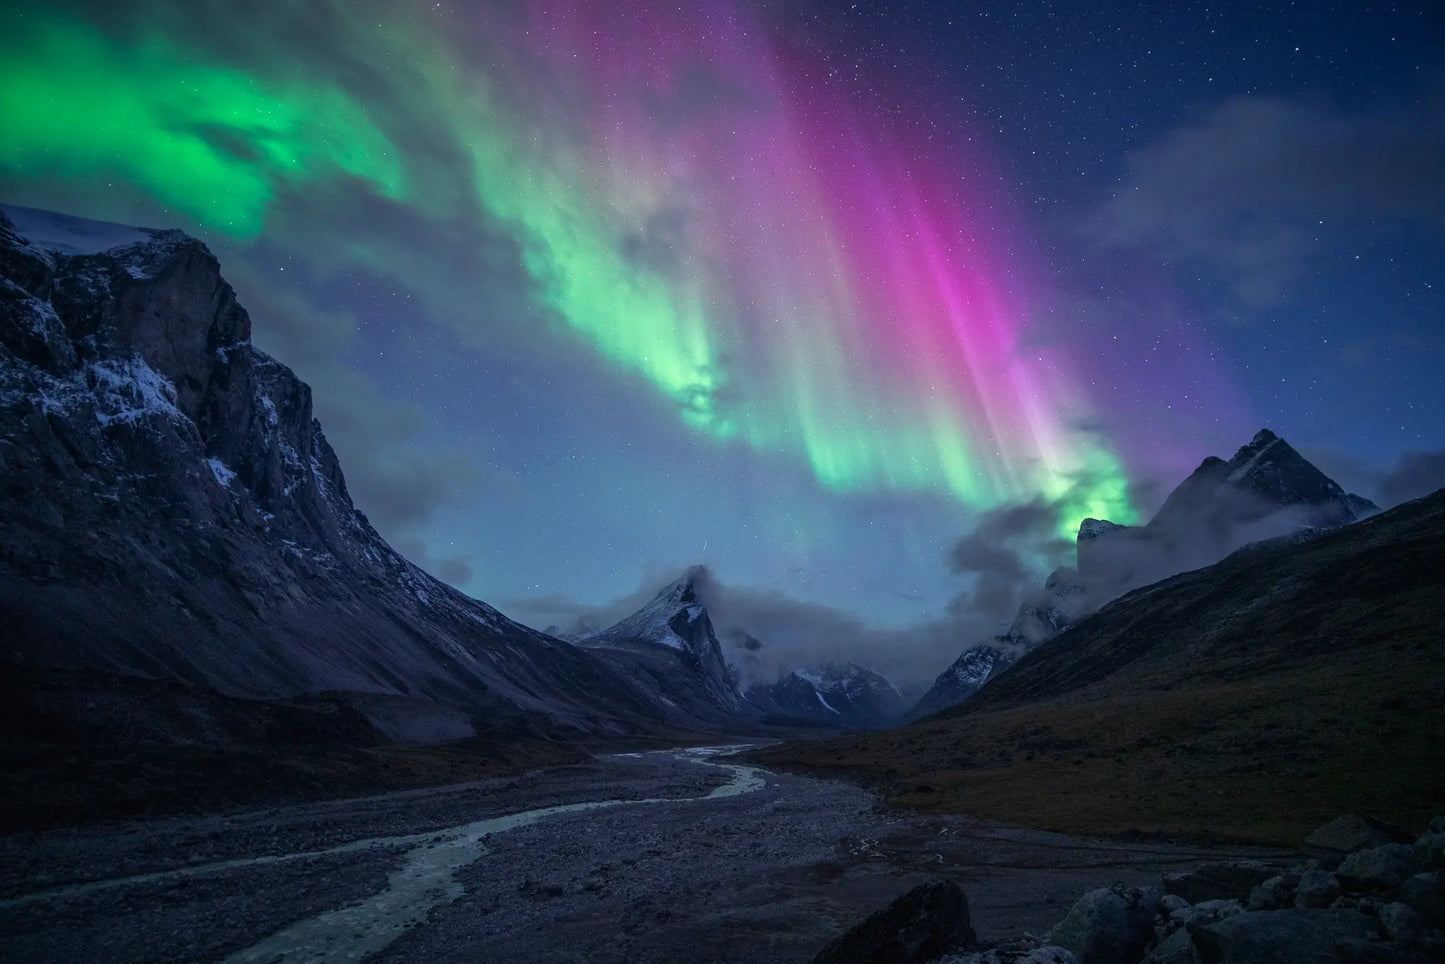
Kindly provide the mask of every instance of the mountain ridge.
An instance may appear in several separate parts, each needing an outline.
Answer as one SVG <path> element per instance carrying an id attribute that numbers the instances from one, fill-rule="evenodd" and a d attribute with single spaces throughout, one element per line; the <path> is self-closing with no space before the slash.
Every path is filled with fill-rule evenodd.
<path id="1" fill-rule="evenodd" d="M 897 723 L 907 705 L 895 686 L 879 673 L 855 663 L 847 662 L 791 669 L 771 684 L 756 684 L 746 689 L 745 698 L 768 715 L 768 719 L 856 729 L 881 729 Z"/>
<path id="2" fill-rule="evenodd" d="M 593 653 L 627 675 L 637 685 L 668 707 L 683 708 L 708 718 L 732 714 L 741 722 L 752 716 L 721 650 L 710 616 L 700 598 L 696 583 L 704 570 L 694 566 L 634 612 L 601 631 L 571 639 L 573 645 Z"/>
<path id="3" fill-rule="evenodd" d="M 1006 632 L 966 648 L 907 714 L 905 719 L 916 720 L 969 700 L 986 682 L 1027 652 L 1128 591 L 1215 562 L 1242 547 L 1296 533 L 1342 526 L 1379 510 L 1372 502 L 1343 490 L 1270 429 L 1262 429 L 1228 461 L 1210 455 L 1172 491 L 1146 526 L 1128 526 L 1090 517 L 1080 523 L 1076 539 L 1077 570 L 1062 566 L 1049 575 L 1041 594 L 1024 600 L 1013 623 Z M 985 662 L 990 668 L 976 679 Z"/>
<path id="4" fill-rule="evenodd" d="M 250 320 L 205 244 L 179 232 L 129 228 L 56 215 L 50 227 L 62 242 L 31 241 L 10 218 L 10 211 L 44 235 L 47 212 L 0 207 L 0 456 L 6 475 L 0 494 L 0 608 L 14 636 L 7 660 L 176 680 L 240 698 L 286 698 L 321 692 L 347 692 L 372 723 L 394 739 L 427 741 L 460 737 L 528 715 L 582 732 L 631 732 L 661 724 L 660 713 L 603 663 L 576 648 L 519 624 L 437 580 L 396 553 L 351 501 L 339 462 L 312 414 L 310 387 L 250 342 Z"/>

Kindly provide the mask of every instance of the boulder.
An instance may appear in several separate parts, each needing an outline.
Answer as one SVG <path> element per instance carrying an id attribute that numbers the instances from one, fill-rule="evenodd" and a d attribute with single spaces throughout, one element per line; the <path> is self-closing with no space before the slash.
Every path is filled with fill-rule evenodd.
<path id="1" fill-rule="evenodd" d="M 1087 893 L 1073 906 L 1063 921 L 1053 929 L 1049 939 L 1055 944 L 1069 950 L 1078 958 L 1079 964 L 1136 964 L 1153 935 L 1153 926 L 1162 895 L 1158 888 L 1127 889 L 1117 887 L 1096 889 Z"/>
<path id="2" fill-rule="evenodd" d="M 1267 910 L 1282 909 L 1293 906 L 1302 874 L 1292 872 L 1272 877 L 1251 890 L 1247 904 L 1248 910 Z"/>
<path id="3" fill-rule="evenodd" d="M 1201 926 L 1245 912 L 1245 906 L 1238 900 L 1212 900 L 1201 902 L 1171 913 L 1169 920 L 1172 930 L 1193 924 Z"/>
<path id="4" fill-rule="evenodd" d="M 1179 929 L 1168 936 L 1144 957 L 1142 964 L 1195 964 L 1192 937 L 1186 929 Z"/>
<path id="5" fill-rule="evenodd" d="M 1410 879 L 1400 888 L 1400 900 L 1414 910 L 1430 927 L 1445 928 L 1445 873 L 1435 871 L 1416 875 Z"/>
<path id="6" fill-rule="evenodd" d="M 1397 942 L 1414 944 L 1421 940 L 1428 929 L 1419 914 L 1406 904 L 1399 902 L 1391 902 L 1378 908 L 1377 916 L 1381 926 L 1389 940 Z"/>
<path id="7" fill-rule="evenodd" d="M 1414 846 L 1403 844 L 1388 844 L 1351 853 L 1340 864 L 1337 872 L 1342 885 L 1347 888 L 1369 891 L 1392 890 L 1397 889 L 1422 869 L 1419 853 Z"/>
<path id="8" fill-rule="evenodd" d="M 1308 909 L 1320 909 L 1329 907 L 1341 895 L 1341 885 L 1335 875 L 1324 871 L 1314 870 L 1302 874 L 1296 887 L 1296 907 Z"/>
<path id="9" fill-rule="evenodd" d="M 1445 829 L 1430 829 L 1420 836 L 1415 842 L 1425 859 L 1434 866 L 1445 866 Z M 1441 817 L 1432 822 L 1432 826 L 1441 821 Z"/>
<path id="10" fill-rule="evenodd" d="M 1257 861 L 1237 861 L 1205 864 L 1190 872 L 1165 875 L 1163 881 L 1165 894 L 1179 895 L 1192 903 L 1209 900 L 1228 899 L 1247 901 L 1253 888 L 1276 874 L 1277 870 Z"/>
<path id="11" fill-rule="evenodd" d="M 1337 818 L 1325 824 L 1316 830 L 1305 840 L 1303 848 L 1306 853 L 1325 862 L 1332 868 L 1347 855 L 1356 851 L 1392 843 L 1404 843 L 1409 839 L 1398 830 L 1378 820 L 1358 815 L 1350 815 Z"/>
<path id="12" fill-rule="evenodd" d="M 1347 964 L 1354 959 L 1346 956 L 1338 948 L 1342 941 L 1377 942 L 1380 936 L 1379 923 L 1355 911 L 1292 909 L 1288 910 L 1248 912 L 1231 916 L 1207 925 L 1188 928 L 1195 946 L 1197 960 L 1206 964 L 1287 964 L 1292 961 L 1313 964 Z"/>
<path id="13" fill-rule="evenodd" d="M 998 949 L 948 956 L 939 959 L 938 964 L 1078 964 L 1077 958 L 1067 949 L 1051 945 L 1038 947 L 1022 951 L 1011 951 Z"/>
<path id="14" fill-rule="evenodd" d="M 814 959 L 814 964 L 919 964 L 936 961 L 943 953 L 968 947 L 974 940 L 966 894 L 955 883 L 941 879 L 935 879 L 912 889 L 829 944 Z"/>
<path id="15" fill-rule="evenodd" d="M 1190 902 L 1177 894 L 1167 894 L 1161 898 L 1159 912 L 1163 915 L 1167 916 L 1178 910 L 1190 906 Z"/>

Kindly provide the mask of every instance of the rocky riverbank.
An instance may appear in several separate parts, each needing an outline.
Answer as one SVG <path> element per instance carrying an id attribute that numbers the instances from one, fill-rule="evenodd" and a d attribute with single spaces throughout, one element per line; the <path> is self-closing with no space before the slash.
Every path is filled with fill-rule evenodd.
<path id="1" fill-rule="evenodd" d="M 955 884 L 942 878 L 917 887 L 830 944 L 813 960 L 815 964 L 1150 964 L 1425 964 L 1445 959 L 1445 817 L 1436 818 L 1417 839 L 1363 816 L 1344 816 L 1323 826 L 1307 839 L 1302 859 L 1290 862 L 1256 860 L 1207 863 L 1187 871 L 1164 875 L 1157 885 L 1101 887 L 1085 892 L 1059 923 L 1039 937 L 1027 934 L 989 948 L 978 948 L 966 894 Z"/>

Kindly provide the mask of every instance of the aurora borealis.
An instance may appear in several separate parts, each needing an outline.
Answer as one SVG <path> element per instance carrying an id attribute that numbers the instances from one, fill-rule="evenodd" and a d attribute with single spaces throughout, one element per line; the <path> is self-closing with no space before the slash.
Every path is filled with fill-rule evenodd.
<path id="1" fill-rule="evenodd" d="M 1045 118 L 1023 92 L 1050 79 L 1022 62 L 1006 97 L 952 64 L 1015 56 L 985 11 L 920 4 L 871 5 L 860 15 L 802 3 L 610 4 L 545 0 L 443 4 L 184 4 L 154 0 L 116 8 L 87 2 L 22 5 L 0 14 L 0 182 L 5 200 L 117 221 L 182 227 L 210 242 L 255 320 L 257 340 L 317 387 L 317 410 L 345 465 L 359 504 L 395 543 L 464 589 L 536 623 L 604 604 L 675 567 L 707 561 L 722 578 L 895 627 L 936 618 L 963 587 L 944 565 L 945 546 L 992 509 L 1033 501 L 1052 507 L 1052 533 L 1031 534 L 1042 567 L 1085 515 L 1129 522 L 1206 453 L 1226 454 L 1263 423 L 1372 463 L 1445 445 L 1425 407 L 1441 400 L 1439 381 L 1401 383 L 1389 417 L 1409 409 L 1404 436 L 1357 445 L 1367 422 L 1315 417 L 1269 394 L 1259 344 L 1289 345 L 1294 317 L 1321 316 L 1313 302 L 1283 300 L 1312 272 L 1333 276 L 1302 249 L 1295 222 L 1348 220 L 1326 182 L 1263 234 L 1229 221 L 1229 204 L 1204 202 L 1159 222 L 1145 165 L 1190 131 L 1236 121 L 1220 107 L 1245 89 L 1154 105 L 1128 129 L 1101 110 L 1111 177 L 1063 179 L 1080 107 Z M 1414 338 L 1440 318 L 1438 289 L 1423 284 L 1398 328 Z M 1234 232 L 1248 263 L 1198 270 Z M 1386 275 L 1324 299 L 1343 310 L 1392 280 Z M 1438 249 L 1438 210 L 1406 262 Z M 1037 50 L 1065 49 L 1068 28 L 1037 35 Z M 1333 319 L 1298 337 L 1312 344 L 1340 334 Z M 1438 330 L 1412 364 L 1440 357 Z M 1025 151 L 1042 126 L 1061 140 Z M 1382 227 L 1368 244 L 1396 245 L 1400 236 Z M 1296 356 L 1280 375 L 1294 380 L 1310 359 Z M 1333 379 L 1338 365 L 1315 362 L 1315 378 Z M 1041 210 L 1037 196 L 1074 192 Z"/>

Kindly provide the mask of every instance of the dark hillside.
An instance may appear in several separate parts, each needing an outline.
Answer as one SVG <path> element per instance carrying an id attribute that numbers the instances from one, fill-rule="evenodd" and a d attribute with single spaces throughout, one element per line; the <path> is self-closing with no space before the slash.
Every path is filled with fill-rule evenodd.
<path id="1" fill-rule="evenodd" d="M 883 789 L 896 803 L 928 810 L 963 812 L 1063 830 L 1103 833 L 1153 832 L 1294 841 L 1325 820 L 1346 811 L 1366 812 L 1412 827 L 1445 806 L 1441 750 L 1445 743 L 1445 590 L 1445 497 L 1445 491 L 1307 541 L 1292 539 L 1245 548 L 1217 564 L 1132 592 L 1039 648 L 987 684 L 968 704 L 894 732 L 778 748 L 764 755 L 769 762 L 851 774 Z"/>

